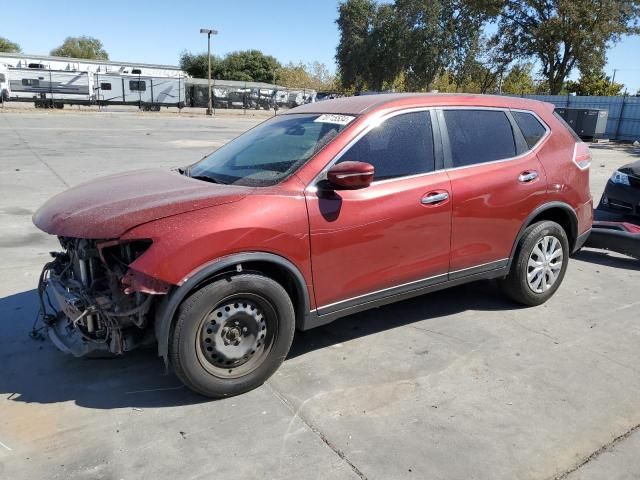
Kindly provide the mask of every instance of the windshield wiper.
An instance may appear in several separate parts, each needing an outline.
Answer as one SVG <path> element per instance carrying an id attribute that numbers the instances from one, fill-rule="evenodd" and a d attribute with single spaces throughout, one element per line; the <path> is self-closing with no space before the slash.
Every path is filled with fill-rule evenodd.
<path id="1" fill-rule="evenodd" d="M 221 181 L 218 179 L 209 176 L 201 175 L 198 175 L 194 176 L 190 176 L 190 178 L 203 181 L 210 182 L 210 183 L 226 185 L 226 183 Z"/>

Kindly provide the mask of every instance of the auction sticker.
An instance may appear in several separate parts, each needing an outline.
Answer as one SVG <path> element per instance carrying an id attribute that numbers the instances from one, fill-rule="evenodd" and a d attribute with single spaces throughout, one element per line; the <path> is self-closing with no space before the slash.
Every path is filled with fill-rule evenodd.
<path id="1" fill-rule="evenodd" d="M 333 114 L 323 114 L 313 121 L 315 122 L 322 123 L 327 123 L 341 125 L 346 125 L 356 118 L 353 116 Z"/>

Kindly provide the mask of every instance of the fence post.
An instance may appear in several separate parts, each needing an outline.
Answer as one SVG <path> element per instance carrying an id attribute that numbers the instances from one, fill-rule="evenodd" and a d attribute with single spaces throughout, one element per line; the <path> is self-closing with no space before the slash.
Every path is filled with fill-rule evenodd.
<path id="1" fill-rule="evenodd" d="M 622 103 L 619 116 L 616 124 L 616 128 L 614 134 L 614 140 L 618 140 L 619 128 L 621 123 L 623 119 L 623 115 L 626 103 L 626 100 L 627 96 L 625 93 L 622 98 Z"/>

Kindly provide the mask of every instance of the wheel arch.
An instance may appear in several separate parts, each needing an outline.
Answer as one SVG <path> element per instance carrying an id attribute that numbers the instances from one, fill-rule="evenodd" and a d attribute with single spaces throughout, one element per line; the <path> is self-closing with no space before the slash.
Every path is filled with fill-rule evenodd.
<path id="1" fill-rule="evenodd" d="M 168 343 L 174 321 L 175 314 L 180 304 L 193 292 L 200 287 L 225 275 L 250 271 L 262 274 L 280 283 L 291 297 L 296 317 L 296 328 L 302 328 L 305 324 L 310 311 L 310 301 L 308 288 L 305 278 L 298 268 L 290 261 L 283 257 L 275 254 L 263 252 L 247 252 L 232 255 L 219 259 L 205 266 L 199 270 L 180 285 L 173 288 L 162 300 L 156 310 L 154 322 L 155 333 L 158 344 L 158 355 L 164 358 L 166 366 L 168 363 Z M 242 270 L 237 270 L 240 265 Z"/>
<path id="2" fill-rule="evenodd" d="M 558 223 L 565 231 L 567 235 L 571 252 L 574 251 L 578 237 L 578 219 L 576 214 L 572 207 L 564 202 L 555 201 L 543 204 L 538 207 L 526 218 L 521 227 L 516 238 L 511 251 L 509 263 L 509 269 L 516 255 L 519 244 L 526 229 L 531 225 L 540 221 L 549 220 Z"/>

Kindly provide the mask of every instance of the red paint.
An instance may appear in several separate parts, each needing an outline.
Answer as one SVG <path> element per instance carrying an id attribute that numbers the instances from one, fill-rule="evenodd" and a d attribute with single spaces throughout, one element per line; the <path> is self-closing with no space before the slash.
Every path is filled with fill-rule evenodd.
<path id="1" fill-rule="evenodd" d="M 179 285 L 204 266 L 234 253 L 260 251 L 278 254 L 296 265 L 306 280 L 312 309 L 366 293 L 491 262 L 509 257 L 518 233 L 531 212 L 544 203 L 556 200 L 569 204 L 577 213 L 579 234 L 591 227 L 592 209 L 587 170 L 581 170 L 573 161 L 575 141 L 553 116 L 551 105 L 518 98 L 462 95 L 378 95 L 315 103 L 296 108 L 292 113 L 335 113 L 359 116 L 327 146 L 289 178 L 274 187 L 254 188 L 206 183 L 171 172 L 148 170 L 121 174 L 88 182 L 50 199 L 34 216 L 34 224 L 48 233 L 63 236 L 100 239 L 152 239 L 150 248 L 129 266 L 133 272 L 131 283 L 155 292 L 159 284 Z M 365 188 L 319 193 L 313 180 L 349 142 L 365 128 L 371 118 L 408 108 L 440 106 L 501 107 L 535 111 L 553 131 L 533 152 L 512 160 L 375 183 Z M 423 205 L 422 197 L 448 192 L 449 198 L 437 204 Z M 536 170 L 539 178 L 531 183 L 518 183 L 519 174 Z M 361 168 L 359 182 L 370 174 Z"/>
<path id="2" fill-rule="evenodd" d="M 33 218 L 34 224 L 45 232 L 61 236 L 96 239 L 109 239 L 118 237 L 131 227 L 158 219 L 213 206 L 238 201 L 251 192 L 252 188 L 216 185 L 192 179 L 175 172 L 159 170 L 141 170 L 103 177 L 81 184 L 53 197 L 36 212 Z"/>
<path id="3" fill-rule="evenodd" d="M 374 167 L 370 164 L 364 162 L 354 161 L 347 161 L 333 166 L 327 173 L 327 180 L 333 185 L 343 189 L 359 189 L 368 187 L 372 183 L 374 176 Z"/>

